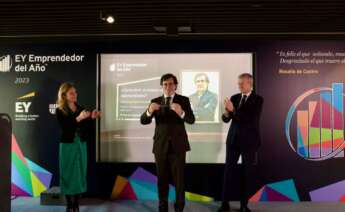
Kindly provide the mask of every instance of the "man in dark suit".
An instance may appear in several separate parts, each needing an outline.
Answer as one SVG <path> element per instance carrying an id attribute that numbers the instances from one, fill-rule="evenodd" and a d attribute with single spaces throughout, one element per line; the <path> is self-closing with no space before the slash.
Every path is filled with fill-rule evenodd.
<path id="1" fill-rule="evenodd" d="M 153 139 L 154 139 L 153 151 L 155 158 L 158 181 L 159 207 L 159 211 L 162 212 L 168 211 L 169 178 L 171 173 L 176 189 L 176 196 L 175 211 L 182 212 L 184 208 L 185 202 L 184 177 L 184 169 L 186 157 L 186 152 L 190 151 L 190 147 L 184 123 L 192 124 L 196 121 L 188 98 L 184 96 L 175 93 L 178 83 L 176 77 L 172 74 L 166 74 L 161 77 L 160 83 L 163 89 L 163 95 L 152 100 L 146 111 L 141 115 L 141 124 L 149 124 L 152 122 L 152 118 L 155 118 L 156 125 Z"/>
<path id="2" fill-rule="evenodd" d="M 239 88 L 241 93 L 234 95 L 229 99 L 227 98 L 224 100 L 225 112 L 222 116 L 223 121 L 227 123 L 232 120 L 228 134 L 226 144 L 226 160 L 224 176 L 222 200 L 222 205 L 218 212 L 230 211 L 229 199 L 230 193 L 230 182 L 234 175 L 234 168 L 239 164 L 241 178 L 240 189 L 241 212 L 250 212 L 250 210 L 247 206 L 250 195 L 248 183 L 248 179 L 255 177 L 252 172 L 253 165 L 257 164 L 257 152 L 260 145 L 259 122 L 263 104 L 263 98 L 252 91 L 253 85 L 253 76 L 247 73 L 239 75 Z"/>

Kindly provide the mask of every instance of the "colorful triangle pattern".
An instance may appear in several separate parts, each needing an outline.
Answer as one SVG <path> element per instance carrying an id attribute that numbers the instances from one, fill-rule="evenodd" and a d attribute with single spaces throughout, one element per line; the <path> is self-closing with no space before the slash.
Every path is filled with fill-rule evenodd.
<path id="1" fill-rule="evenodd" d="M 329 185 L 327 185 L 325 186 L 309 192 L 310 198 L 312 202 L 345 202 L 345 180 L 342 180 Z"/>
<path id="2" fill-rule="evenodd" d="M 112 192 L 111 197 L 113 199 L 141 200 L 158 200 L 157 181 L 157 177 L 148 171 L 140 167 L 138 167 L 128 179 L 121 176 L 117 176 Z M 209 202 L 213 202 L 213 198 L 206 196 L 189 192 L 186 192 L 185 194 L 187 201 Z M 170 202 L 175 200 L 175 187 L 169 184 L 169 194 L 168 198 Z"/>
<path id="3" fill-rule="evenodd" d="M 300 201 L 296 188 L 294 181 L 291 179 L 287 180 L 286 180 L 273 183 L 265 185 L 250 198 L 250 201 L 255 202 L 276 201 L 278 201 L 299 202 Z"/>
<path id="4" fill-rule="evenodd" d="M 38 197 L 43 191 L 47 190 L 50 186 L 51 181 L 52 177 L 52 174 L 46 170 L 30 160 L 24 156 L 20 148 L 14 135 L 12 135 L 12 150 L 11 154 L 12 162 L 11 166 L 12 170 L 11 185 L 11 190 L 12 196 L 27 196 Z"/>

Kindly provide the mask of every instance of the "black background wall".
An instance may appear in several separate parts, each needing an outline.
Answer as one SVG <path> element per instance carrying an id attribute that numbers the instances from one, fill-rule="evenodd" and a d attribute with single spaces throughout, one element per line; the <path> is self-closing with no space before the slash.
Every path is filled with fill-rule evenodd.
<path id="1" fill-rule="evenodd" d="M 266 99 L 261 122 L 261 127 L 263 144 L 259 156 L 258 175 L 253 179 L 256 183 L 253 192 L 267 183 L 294 178 L 301 200 L 310 200 L 308 192 L 313 189 L 344 179 L 345 175 L 340 170 L 344 159 L 331 160 L 319 163 L 309 162 L 302 159 L 289 149 L 284 136 L 284 119 L 288 108 L 296 95 L 292 93 L 290 99 L 281 110 L 276 110 L 280 100 L 271 95 L 284 95 L 291 88 L 289 87 L 277 93 L 271 92 L 277 90 L 273 87 L 274 81 L 280 78 L 274 74 L 279 65 L 272 57 L 277 49 L 300 48 L 301 43 L 309 50 L 320 45 L 335 47 L 341 43 L 340 49 L 345 49 L 343 41 L 327 41 L 322 38 L 313 38 L 316 40 L 290 40 L 285 37 L 280 39 L 254 37 L 242 38 L 184 38 L 148 38 L 144 39 L 106 38 L 89 39 L 73 38 L 48 39 L 6 39 L 0 40 L 0 55 L 28 54 L 32 53 L 40 55 L 55 55 L 65 53 L 76 53 L 85 55 L 86 59 L 82 64 L 52 64 L 44 74 L 31 73 L 27 74 L 13 72 L 0 74 L 0 111 L 7 112 L 13 117 L 15 113 L 13 104 L 18 97 L 35 90 L 38 94 L 32 101 L 32 113 L 39 114 L 39 119 L 34 122 L 22 122 L 14 121 L 14 133 L 23 152 L 28 158 L 53 173 L 52 185 L 58 185 L 58 140 L 59 130 L 54 116 L 48 113 L 48 105 L 55 102 L 59 83 L 66 81 L 74 81 L 78 90 L 80 103 L 88 107 L 96 107 L 96 53 L 121 53 L 200 52 L 255 52 L 255 64 L 254 68 L 256 91 Z M 88 177 L 88 196 L 96 197 L 109 198 L 117 175 L 129 176 L 139 165 L 155 174 L 155 164 L 143 163 L 96 163 L 96 144 L 93 140 L 88 143 L 89 162 Z M 186 169 L 186 190 L 220 199 L 222 187 L 223 169 L 223 164 L 187 164 Z M 28 76 L 32 79 L 29 84 L 21 85 L 14 85 L 14 79 L 19 76 Z M 301 93 L 309 87 L 302 88 L 297 92 Z M 278 115 L 282 118 L 272 122 Z M 238 189 L 235 182 L 233 191 Z M 284 156 L 278 156 L 284 150 Z M 331 174 L 325 174 L 325 170 L 328 170 Z M 318 178 L 313 177 L 319 175 L 324 177 Z M 234 191 L 234 199 L 238 198 Z M 312 84 L 320 79 L 308 83 Z M 293 84 L 288 84 L 293 88 Z"/>

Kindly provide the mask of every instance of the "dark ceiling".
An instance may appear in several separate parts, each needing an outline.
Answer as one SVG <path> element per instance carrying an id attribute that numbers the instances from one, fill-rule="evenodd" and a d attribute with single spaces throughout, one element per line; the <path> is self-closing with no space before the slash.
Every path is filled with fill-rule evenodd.
<path id="1" fill-rule="evenodd" d="M 178 33 L 182 36 L 195 35 L 256 35 L 269 34 L 274 35 L 285 34 L 324 34 L 328 35 L 337 34 L 345 35 L 345 1 L 325 0 L 297 0 L 293 1 L 273 0 L 163 0 L 101 0 L 97 1 L 83 0 L 55 0 L 51 1 L 43 0 L 30 1 L 26 0 L 12 0 L 10 1 L 0 1 L 0 38 L 12 37 L 87 36 L 142 36 L 165 35 L 164 33 L 159 34 L 155 31 L 154 26 L 168 26 L 169 35 L 176 35 L 175 29 L 179 26 L 192 26 L 192 32 Z M 101 10 L 103 14 L 112 14 L 115 18 L 115 23 L 111 25 L 101 20 L 100 16 Z"/>

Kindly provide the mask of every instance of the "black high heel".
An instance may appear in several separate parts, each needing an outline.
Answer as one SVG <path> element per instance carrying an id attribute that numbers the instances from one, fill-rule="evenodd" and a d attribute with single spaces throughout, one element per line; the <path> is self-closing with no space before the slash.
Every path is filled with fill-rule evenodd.
<path id="1" fill-rule="evenodd" d="M 74 195 L 73 210 L 75 212 L 79 212 L 79 203 L 80 195 L 78 194 L 76 195 Z"/>
<path id="2" fill-rule="evenodd" d="M 67 202 L 66 207 L 66 212 L 73 212 L 73 203 L 72 196 L 70 195 L 66 195 L 66 204 Z"/>

